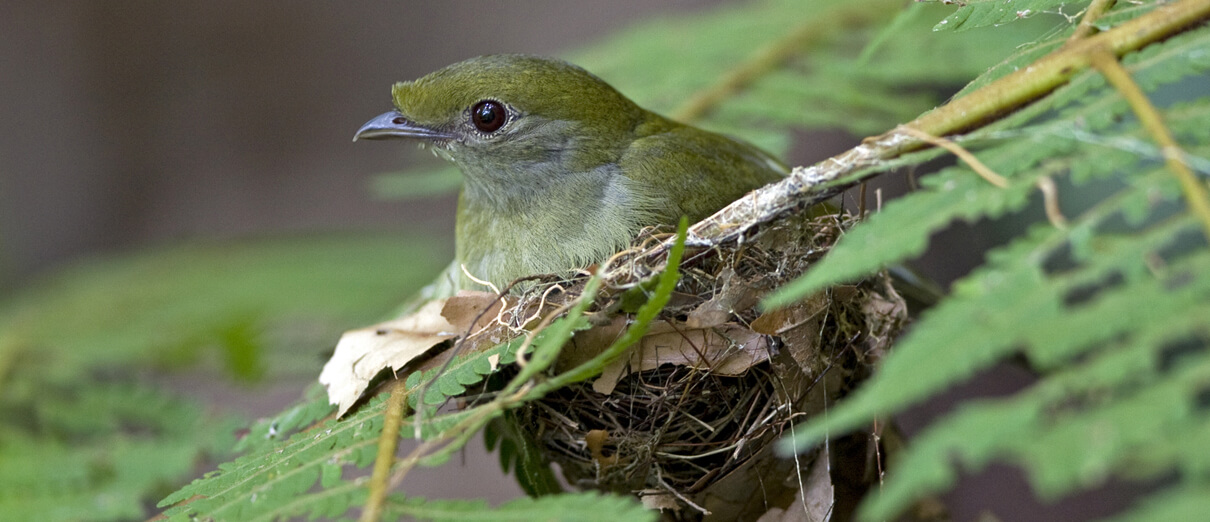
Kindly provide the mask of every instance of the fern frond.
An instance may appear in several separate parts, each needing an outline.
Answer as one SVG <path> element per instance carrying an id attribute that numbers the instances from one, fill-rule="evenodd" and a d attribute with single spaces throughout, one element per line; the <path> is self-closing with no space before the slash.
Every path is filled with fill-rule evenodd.
<path id="1" fill-rule="evenodd" d="M 199 458 L 226 459 L 241 420 L 202 407 L 198 400 L 178 398 L 180 391 L 162 389 L 183 366 L 209 365 L 203 372 L 211 380 L 223 382 L 219 360 L 234 375 L 264 366 L 270 376 L 312 374 L 318 361 L 299 354 L 324 349 L 322 339 L 375 316 L 409 286 L 416 286 L 438 269 L 436 256 L 416 255 L 415 270 L 398 270 L 397 259 L 425 243 L 407 246 L 397 237 L 379 235 L 282 239 L 253 242 L 213 242 L 159 247 L 125 255 L 86 260 L 0 300 L 0 512 L 3 518 L 18 520 L 126 520 L 147 518 L 147 507 L 194 471 Z M 324 403 L 319 414 L 312 408 L 285 422 L 285 431 L 327 414 Z M 276 443 L 268 425 L 243 442 Z M 155 375 L 156 384 L 142 382 Z"/>
<path id="2" fill-rule="evenodd" d="M 960 7 L 934 27 L 934 30 L 966 30 L 994 25 L 999 25 L 1026 19 L 1038 14 L 1050 12 L 1069 17 L 1077 16 L 1080 12 L 1068 5 L 1071 0 L 1020 0 L 1009 2 L 998 0 L 967 0 L 960 3 Z M 1064 12 L 1068 8 L 1073 12 Z"/>
<path id="3" fill-rule="evenodd" d="M 1070 180 L 1069 191 L 1111 188 L 1111 194 L 1065 203 L 1067 214 L 1077 216 L 1064 228 L 1038 223 L 1003 246 L 988 252 L 985 264 L 953 284 L 951 295 L 927 313 L 897 345 L 874 378 L 824 418 L 807 422 L 782 449 L 804 448 L 828 436 L 860 427 L 878 417 L 894 414 L 1019 352 L 1043 375 L 1038 382 L 1012 397 L 969 402 L 936 422 L 914 439 L 880 494 L 871 498 L 860 513 L 867 519 L 891 518 L 921 497 L 950 487 L 961 470 L 978 470 L 995 460 L 1022 466 L 1039 496 L 1053 498 L 1103 483 L 1107 477 L 1152 478 L 1176 472 L 1184 485 L 1204 484 L 1210 465 L 1186 441 L 1206 434 L 1210 418 L 1205 407 L 1210 371 L 1210 248 L 1197 220 L 1183 205 L 1180 186 L 1163 163 L 1165 156 L 1119 94 L 1093 70 L 1076 75 L 1068 85 L 995 123 L 982 127 L 956 139 L 1012 184 L 1003 190 L 982 181 L 966 166 L 952 167 L 925 178 L 919 191 L 890 204 L 842 238 L 822 262 L 779 294 L 774 303 L 794 299 L 920 254 L 928 245 L 930 235 L 958 220 L 992 219 L 1025 209 L 1035 181 L 1043 177 Z M 1162 107 L 1162 118 L 1204 183 L 1210 172 L 1210 93 L 1204 88 L 1210 67 L 1210 28 L 1201 25 L 1122 59 L 1132 79 Z M 971 23 L 1003 23 L 1003 11 L 990 4 L 973 3 L 964 16 L 985 16 Z M 1192 504 L 1183 485 L 1172 494 L 1183 510 Z M 1155 516 L 1157 503 L 1148 502 L 1137 511 L 1139 517 Z M 1059 35 L 1034 45 L 1038 51 L 1058 46 Z M 1133 5 L 1115 14 L 1143 12 Z"/>
<path id="4" fill-rule="evenodd" d="M 1093 73 L 1086 73 L 1067 87 L 1036 103 L 1026 114 L 1048 114 L 1047 118 L 1030 125 L 1019 117 L 1010 120 L 1016 129 L 1003 124 L 976 131 L 960 142 L 976 151 L 978 156 L 997 173 L 1013 180 L 1009 189 L 1000 189 L 979 179 L 968 167 L 952 167 L 922 180 L 922 190 L 910 197 L 887 204 L 883 210 L 842 238 L 825 259 L 805 275 L 770 298 L 771 304 L 795 299 L 841 281 L 852 279 L 922 254 L 932 234 L 957 219 L 973 222 L 985 218 L 995 218 L 1023 208 L 1038 176 L 1071 172 L 1073 183 L 1122 174 L 1143 160 L 1159 158 L 1158 149 L 1148 142 L 1146 134 L 1136 124 L 1119 121 L 1130 108 Z M 1176 37 L 1126 61 L 1130 69 L 1151 90 L 1210 70 L 1210 60 L 1202 50 L 1210 46 L 1210 30 L 1202 30 Z M 1180 137 L 1195 140 L 1205 132 L 1206 100 L 1191 100 L 1166 112 L 1166 119 Z M 912 229 L 903 230 L 901 223 L 913 223 Z M 1193 153 L 1195 163 L 1206 156 Z M 1079 100 L 1079 106 L 1069 106 Z"/>

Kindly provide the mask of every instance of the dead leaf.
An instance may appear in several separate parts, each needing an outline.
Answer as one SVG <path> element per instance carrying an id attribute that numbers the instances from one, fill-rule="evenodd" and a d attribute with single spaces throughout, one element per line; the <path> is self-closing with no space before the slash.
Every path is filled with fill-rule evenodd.
<path id="1" fill-rule="evenodd" d="M 721 325 L 731 320 L 731 316 L 738 310 L 746 310 L 754 306 L 759 301 L 759 296 L 756 290 L 736 276 L 732 268 L 726 266 L 716 278 L 723 282 L 723 288 L 709 300 L 699 305 L 689 313 L 685 325 L 690 328 L 707 328 Z"/>
<path id="2" fill-rule="evenodd" d="M 345 332 L 339 341 L 332 357 L 325 365 L 318 379 L 327 389 L 330 403 L 338 405 L 338 415 L 343 415 L 356 401 L 366 389 L 370 381 L 384 368 L 399 369 L 437 344 L 457 336 L 457 330 L 440 313 L 447 301 L 443 299 L 427 303 L 414 313 L 405 317 L 364 328 Z"/>
<path id="3" fill-rule="evenodd" d="M 338 416 L 346 413 L 368 387 L 369 383 L 378 373 L 387 368 L 397 371 L 438 344 L 458 336 L 467 331 L 476 317 L 480 317 L 478 328 L 495 319 L 499 305 L 494 294 L 483 292 L 461 292 L 453 297 L 431 301 L 410 315 L 364 328 L 348 331 L 343 334 L 336 347 L 333 355 L 323 368 L 318 380 L 327 388 L 330 403 L 338 405 Z M 494 307 L 483 312 L 489 306 Z"/>
<path id="4" fill-rule="evenodd" d="M 834 499 L 834 490 L 828 470 L 826 452 L 815 458 L 811 465 L 809 472 L 803 477 L 804 481 L 798 484 L 800 486 L 792 504 L 784 508 L 775 507 L 770 509 L 759 518 L 756 522 L 826 522 L 830 520 L 833 511 Z"/>
<path id="5" fill-rule="evenodd" d="M 564 372 L 585 363 L 605 350 L 623 334 L 629 322 L 629 317 L 620 314 L 606 324 L 575 333 L 570 343 L 565 346 L 560 354 L 555 366 L 555 372 Z"/>
<path id="6" fill-rule="evenodd" d="M 768 335 L 776 335 L 781 337 L 786 350 L 804 372 L 814 376 L 819 362 L 818 353 L 820 342 L 819 336 L 826 311 L 832 302 L 826 293 L 818 293 L 790 307 L 773 310 L 761 315 L 751 323 L 752 330 Z"/>
<path id="7" fill-rule="evenodd" d="M 755 331 L 768 335 L 780 335 L 817 317 L 829 306 L 831 302 L 825 293 L 818 293 L 803 300 L 792 306 L 772 310 L 763 314 L 752 321 L 751 328 Z"/>
<path id="8" fill-rule="evenodd" d="M 639 491 L 641 504 L 649 510 L 658 510 L 662 512 L 666 510 L 676 513 L 681 512 L 681 506 L 674 495 L 663 490 L 653 489 Z"/>
<path id="9" fill-rule="evenodd" d="M 767 337 L 737 325 L 716 328 L 698 329 L 686 329 L 682 326 L 676 327 L 665 321 L 657 321 L 652 323 L 649 333 L 643 337 L 638 347 L 632 348 L 628 357 L 621 358 L 605 368 L 600 376 L 592 384 L 594 391 L 607 395 L 611 393 L 619 380 L 630 373 L 652 370 L 666 364 L 676 364 L 711 372 L 716 375 L 733 376 L 739 375 L 756 364 L 768 360 L 770 353 Z"/>
<path id="10" fill-rule="evenodd" d="M 440 313 L 454 328 L 458 332 L 476 331 L 493 322 L 496 318 L 503 303 L 495 293 L 463 290 L 458 292 L 454 297 L 448 298 Z"/>
<path id="11" fill-rule="evenodd" d="M 819 452 L 813 462 L 807 475 L 805 484 L 800 483 L 801 487 L 797 498 L 799 505 L 789 507 L 804 516 L 799 519 L 814 522 L 826 522 L 830 519 L 835 503 L 835 489 L 832 482 L 829 467 L 829 457 L 826 445 Z"/>

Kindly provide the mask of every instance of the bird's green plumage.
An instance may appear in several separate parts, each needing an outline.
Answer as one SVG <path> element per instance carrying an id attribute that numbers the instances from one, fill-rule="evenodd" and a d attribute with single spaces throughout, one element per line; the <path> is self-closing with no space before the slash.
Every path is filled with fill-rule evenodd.
<path id="1" fill-rule="evenodd" d="M 456 236 L 458 261 L 472 274 L 501 287 L 516 278 L 532 274 L 558 272 L 598 262 L 624 247 L 643 226 L 674 223 L 683 215 L 698 221 L 753 189 L 781 178 L 787 169 L 777 160 L 747 143 L 675 122 L 639 107 L 598 78 L 575 66 L 555 59 L 521 55 L 481 56 L 449 66 L 414 81 L 397 83 L 392 91 L 398 113 L 395 124 L 438 136 L 423 139 L 439 155 L 455 163 L 464 173 L 465 185 L 459 199 Z M 497 131 L 486 133 L 477 129 L 471 119 L 472 107 L 487 99 L 505 106 L 509 118 Z M 417 136 L 413 133 L 376 128 L 372 137 Z M 460 287 L 472 286 L 464 277 Z"/>

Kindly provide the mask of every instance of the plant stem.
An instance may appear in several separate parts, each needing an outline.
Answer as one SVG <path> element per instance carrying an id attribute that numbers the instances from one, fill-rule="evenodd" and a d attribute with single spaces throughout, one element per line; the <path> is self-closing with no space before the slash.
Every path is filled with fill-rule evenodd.
<path id="1" fill-rule="evenodd" d="M 405 414 L 408 393 L 404 379 L 398 379 L 392 384 L 387 403 L 382 430 L 378 438 L 378 450 L 370 482 L 368 498 L 360 518 L 360 522 L 376 522 L 380 519 L 385 500 L 390 488 L 389 481 L 398 445 L 399 435 Z"/>
<path id="2" fill-rule="evenodd" d="M 1094 33 L 1096 28 L 1095 22 L 1115 4 L 1117 0 L 1094 0 L 1086 9 L 1083 17 L 1073 33 L 1069 38 L 1067 44 L 1069 45 Z"/>
<path id="3" fill-rule="evenodd" d="M 1067 83 L 1070 79 L 1090 66 L 1092 51 L 1103 48 L 1118 57 L 1175 34 L 1210 17 L 1210 0 L 1183 0 L 1156 7 L 1153 11 L 1113 28 L 1062 47 L 1033 63 L 920 117 L 906 125 L 933 136 L 945 136 L 983 125 L 1022 107 Z M 795 208 L 808 207 L 825 200 L 877 173 L 879 166 L 906 153 L 925 147 L 926 143 L 901 130 L 893 130 L 879 136 L 868 138 L 860 145 L 846 152 L 806 168 L 798 168 L 785 180 L 752 192 L 689 229 L 688 245 L 706 247 L 739 238 L 752 228 Z M 672 244 L 666 240 L 659 249 L 668 249 Z"/>
<path id="4" fill-rule="evenodd" d="M 1167 166 L 1174 174 L 1181 186 L 1182 192 L 1190 209 L 1202 224 L 1206 237 L 1210 240 L 1210 195 L 1205 184 L 1200 182 L 1184 160 L 1184 153 L 1173 137 L 1156 109 L 1112 53 L 1103 48 L 1093 50 L 1090 56 L 1092 64 L 1127 101 L 1145 129 L 1150 133 L 1160 147 Z"/>
<path id="5" fill-rule="evenodd" d="M 1029 65 L 973 92 L 920 117 L 908 125 L 936 136 L 942 136 L 962 131 L 994 119 L 1044 95 L 1065 84 L 1074 76 L 1089 67 L 1091 53 L 1097 49 L 1106 49 L 1118 56 L 1134 51 L 1173 34 L 1210 16 L 1210 0 L 1186 0 L 1161 6 L 1148 13 L 1111 29 L 1065 46 Z"/>

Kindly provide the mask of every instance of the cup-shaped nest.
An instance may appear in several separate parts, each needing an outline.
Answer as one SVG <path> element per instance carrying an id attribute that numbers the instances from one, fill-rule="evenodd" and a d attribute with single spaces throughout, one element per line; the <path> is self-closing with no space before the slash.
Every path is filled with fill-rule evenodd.
<path id="1" fill-rule="evenodd" d="M 823 291 L 783 308 L 764 312 L 756 306 L 770 292 L 807 271 L 825 253 L 849 224 L 844 216 L 832 215 L 783 219 L 764 227 L 741 244 L 686 252 L 675 294 L 643 339 L 596 378 L 560 389 L 512 414 L 512 423 L 537 445 L 546 460 L 557 463 L 567 483 L 575 487 L 635 494 L 673 519 L 715 518 L 752 520 L 772 507 L 785 507 L 797 501 L 826 510 L 839 479 L 825 463 L 843 458 L 872 468 L 868 444 L 848 444 L 850 456 L 837 454 L 843 444 L 833 444 L 830 454 L 816 447 L 793 459 L 774 454 L 772 443 L 788 433 L 791 426 L 819 414 L 867 376 L 906 322 L 907 308 L 885 274 Z M 638 255 L 616 265 L 632 272 L 632 277 L 614 277 L 615 286 L 594 314 L 595 327 L 578 333 L 561 354 L 555 372 L 577 365 L 606 349 L 628 325 L 629 316 L 608 303 L 621 301 L 628 280 L 636 284 L 650 272 Z M 859 483 L 871 475 L 860 471 Z M 852 462 L 844 472 L 853 476 Z"/>

